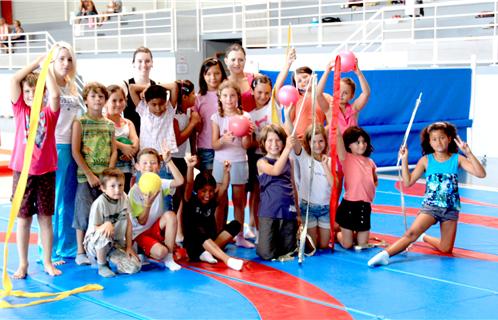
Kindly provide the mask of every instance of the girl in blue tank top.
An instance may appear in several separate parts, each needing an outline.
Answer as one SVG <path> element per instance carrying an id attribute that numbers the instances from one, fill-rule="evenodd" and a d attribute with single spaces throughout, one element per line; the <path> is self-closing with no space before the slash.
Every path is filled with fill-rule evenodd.
<path id="1" fill-rule="evenodd" d="M 421 133 L 421 142 L 423 153 L 423 157 L 419 159 L 415 168 L 410 174 L 408 167 L 408 151 L 406 147 L 400 148 L 400 155 L 402 162 L 402 170 L 403 182 L 406 187 L 413 186 L 425 171 L 426 183 L 426 190 L 421 210 L 407 232 L 397 241 L 385 250 L 379 253 L 369 260 L 368 265 L 372 266 L 385 265 L 389 263 L 389 258 L 403 251 L 412 243 L 418 240 L 422 240 L 444 253 L 451 253 L 454 247 L 460 203 L 458 188 L 458 167 L 462 168 L 467 172 L 479 178 L 484 178 L 486 174 L 485 170 L 480 162 L 473 154 L 469 146 L 457 136 L 457 131 L 454 125 L 447 122 L 436 122 L 425 128 Z M 441 239 L 423 233 L 436 222 L 440 222 Z M 457 153 L 459 148 L 463 155 Z"/>
<path id="2" fill-rule="evenodd" d="M 257 248 L 257 253 L 262 259 L 267 260 L 275 259 L 294 251 L 296 247 L 296 236 L 298 224 L 298 214 L 296 208 L 296 189 L 294 184 L 292 163 L 289 158 L 290 152 L 293 148 L 296 140 L 294 136 L 287 136 L 283 128 L 271 123 L 262 129 L 260 137 L 260 145 L 265 156 L 257 161 L 258 178 L 260 186 L 259 223 L 259 238 Z"/>

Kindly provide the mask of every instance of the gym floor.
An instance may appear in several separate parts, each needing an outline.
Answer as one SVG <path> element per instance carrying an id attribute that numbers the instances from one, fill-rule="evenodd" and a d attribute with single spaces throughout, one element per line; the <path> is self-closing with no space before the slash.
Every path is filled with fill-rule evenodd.
<path id="1" fill-rule="evenodd" d="M 481 180 L 479 185 L 465 178 L 460 188 L 462 204 L 454 255 L 440 254 L 421 242 L 416 243 L 406 252 L 392 258 L 390 265 L 373 269 L 367 266 L 367 260 L 381 249 L 373 248 L 360 251 L 342 249 L 337 243 L 335 253 L 320 251 L 300 264 L 296 259 L 284 262 L 265 262 L 257 257 L 254 249 L 244 249 L 229 245 L 227 249 L 230 254 L 247 260 L 241 272 L 230 270 L 221 264 L 212 265 L 182 261 L 183 269 L 174 273 L 154 262 L 146 266 L 136 275 L 122 275 L 108 279 L 101 278 L 95 269 L 75 265 L 72 259 L 59 268 L 64 272 L 61 276 L 53 278 L 43 272 L 41 265 L 37 263 L 37 228 L 34 222 L 30 253 L 29 276 L 24 280 L 13 280 L 14 289 L 30 292 L 59 292 L 94 283 L 102 285 L 104 290 L 77 294 L 56 302 L 21 308 L 0 310 L 0 319 L 55 319 L 64 318 L 93 319 L 302 319 L 373 319 L 377 318 L 396 319 L 498 319 L 498 204 L 497 173 L 489 171 L 492 164 L 488 162 L 488 178 Z M 389 176 L 381 176 L 373 208 L 371 241 L 385 240 L 390 243 L 402 235 L 405 230 L 396 179 Z M 0 242 L 4 240 L 10 206 L 10 176 L 0 177 Z M 406 209 L 410 225 L 421 204 L 424 188 L 423 184 L 418 184 L 406 191 Z M 18 265 L 14 234 L 9 242 L 8 273 L 12 274 Z M 3 299 L 13 304 L 24 303 L 30 299 L 9 296 Z M 428 234 L 439 236 L 439 225 L 428 230 Z"/>

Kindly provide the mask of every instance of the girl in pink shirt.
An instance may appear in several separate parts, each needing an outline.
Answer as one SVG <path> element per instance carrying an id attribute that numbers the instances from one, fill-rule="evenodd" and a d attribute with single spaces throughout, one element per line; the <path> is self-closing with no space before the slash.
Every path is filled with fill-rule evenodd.
<path id="1" fill-rule="evenodd" d="M 360 246 L 364 246 L 368 244 L 370 225 L 371 206 L 375 193 L 375 189 L 378 183 L 375 164 L 369 157 L 373 150 L 368 133 L 358 127 L 354 126 L 345 130 L 343 139 L 338 129 L 337 149 L 337 153 L 343 169 L 345 192 L 341 203 L 337 210 L 336 222 L 340 225 L 340 230 L 337 234 L 337 239 L 344 248 L 348 249 L 352 247 L 355 242 L 354 235 L 356 231 L 356 243 Z"/>
<path id="2" fill-rule="evenodd" d="M 364 108 L 368 101 L 370 96 L 370 87 L 365 77 L 359 68 L 356 60 L 354 72 L 359 80 L 362 92 L 353 102 L 352 100 L 355 95 L 356 83 L 350 78 L 342 78 L 340 84 L 340 101 L 339 126 L 342 135 L 347 128 L 358 125 L 358 120 L 359 112 Z M 331 61 L 327 66 L 317 86 L 317 100 L 321 109 L 327 116 L 328 119 L 331 115 L 329 104 L 331 100 L 329 98 L 324 92 L 325 86 L 329 75 L 334 66 L 335 61 Z"/>
<path id="3" fill-rule="evenodd" d="M 199 79 L 199 85 L 200 89 L 195 102 L 194 111 L 199 113 L 201 120 L 196 128 L 198 134 L 196 144 L 199 161 L 199 170 L 202 171 L 208 170 L 210 173 L 213 169 L 214 151 L 212 144 L 211 117 L 217 111 L 218 105 L 218 101 L 217 90 L 222 81 L 227 79 L 226 73 L 220 60 L 216 58 L 207 58 L 203 63 L 200 70 Z"/>
<path id="4" fill-rule="evenodd" d="M 220 86 L 218 91 L 219 101 L 219 105 L 218 112 L 212 115 L 212 145 L 215 152 L 213 170 L 213 175 L 220 186 L 222 184 L 224 163 L 227 159 L 231 163 L 230 174 L 230 182 L 232 186 L 232 198 L 235 219 L 243 226 L 244 224 L 244 211 L 246 199 L 245 186 L 248 181 L 248 172 L 247 149 L 252 145 L 252 134 L 254 130 L 254 126 L 251 122 L 249 129 L 244 136 L 237 136 L 231 131 L 230 122 L 241 116 L 246 117 L 250 122 L 250 117 L 249 113 L 242 111 L 241 102 L 241 94 L 240 89 L 236 83 L 232 81 L 226 80 Z M 221 230 L 226 223 L 226 218 L 228 211 L 228 202 L 226 191 L 215 213 L 218 231 Z M 241 231 L 235 238 L 237 246 L 249 248 L 255 248 L 254 244 L 244 238 Z"/>

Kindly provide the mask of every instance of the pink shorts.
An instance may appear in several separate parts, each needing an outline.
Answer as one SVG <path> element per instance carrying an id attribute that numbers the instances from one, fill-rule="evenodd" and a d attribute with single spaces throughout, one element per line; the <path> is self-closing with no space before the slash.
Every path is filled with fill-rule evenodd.
<path id="1" fill-rule="evenodd" d="M 165 238 L 164 233 L 165 230 L 161 230 L 160 225 L 160 219 L 158 219 L 150 228 L 139 235 L 135 239 L 138 246 L 144 250 L 146 256 L 150 256 L 150 252 L 153 246 L 157 243 L 164 245 Z"/>

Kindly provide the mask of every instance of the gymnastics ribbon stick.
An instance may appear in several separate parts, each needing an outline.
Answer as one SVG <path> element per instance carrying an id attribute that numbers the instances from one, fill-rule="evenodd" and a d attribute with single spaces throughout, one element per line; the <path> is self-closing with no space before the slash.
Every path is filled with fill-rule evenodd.
<path id="1" fill-rule="evenodd" d="M 330 208 L 330 241 L 331 249 L 334 250 L 335 240 L 335 232 L 334 228 L 339 197 L 340 196 L 339 189 L 340 188 L 339 183 L 340 183 L 337 171 L 338 169 L 337 142 L 338 117 L 340 110 L 340 90 L 341 68 L 341 59 L 338 54 L 335 61 L 334 74 L 333 99 L 329 108 L 332 113 L 331 122 L 329 125 L 329 139 L 331 163 L 331 171 L 334 183 L 332 187 L 329 206 Z"/>
<path id="2" fill-rule="evenodd" d="M 277 89 L 278 88 L 274 87 L 271 92 L 271 98 L 270 102 L 271 108 L 271 123 L 276 124 L 280 125 L 282 123 L 281 118 L 281 108 L 280 111 L 277 107 L 276 100 Z M 288 26 L 287 39 L 286 56 L 286 58 L 291 47 L 292 35 L 292 26 L 290 22 Z"/>
<path id="3" fill-rule="evenodd" d="M 407 219 L 405 204 L 404 192 L 403 188 L 402 169 L 400 165 L 401 161 L 401 157 L 398 152 L 398 156 L 396 166 L 398 169 L 398 174 L 400 190 L 400 195 L 401 205 L 404 221 L 405 231 L 408 230 Z M 412 125 L 419 106 L 421 102 L 422 93 L 421 91 L 417 100 L 410 119 L 409 123 L 405 132 L 401 148 L 405 148 L 406 146 L 408 137 L 411 130 Z"/>
<path id="4" fill-rule="evenodd" d="M 45 59 L 36 85 L 34 98 L 30 113 L 30 120 L 28 137 L 26 145 L 22 170 L 12 202 L 7 229 L 4 242 L 4 251 L 2 277 L 2 283 L 3 287 L 0 291 L 0 308 L 15 308 L 33 305 L 62 299 L 72 294 L 94 290 L 103 290 L 102 286 L 94 284 L 88 285 L 75 289 L 63 292 L 55 293 L 44 292 L 32 293 L 12 290 L 12 283 L 8 275 L 7 269 L 8 255 L 8 245 L 16 217 L 19 211 L 26 187 L 33 152 L 36 133 L 38 128 L 41 105 L 43 100 L 45 84 L 48 71 L 52 58 L 54 48 L 52 48 Z M 3 299 L 8 296 L 32 298 L 41 297 L 55 297 L 49 299 L 34 301 L 23 304 L 11 304 Z"/>
<path id="5" fill-rule="evenodd" d="M 313 158 L 313 150 L 311 154 L 311 158 L 312 157 L 310 169 L 310 178 L 307 199 L 305 222 L 304 226 L 301 226 L 301 230 L 299 242 L 298 257 L 298 263 L 301 264 L 304 258 L 304 252 L 307 235 L 308 222 L 310 202 L 310 196 L 312 192 L 313 179 L 314 175 L 314 166 L 315 162 Z M 316 91 L 317 79 L 316 74 L 313 74 L 310 80 L 310 84 L 312 82 L 311 92 L 312 104 L 312 132 L 311 139 L 312 141 L 315 134 L 316 128 Z M 301 215 L 302 218 L 302 212 Z"/>

